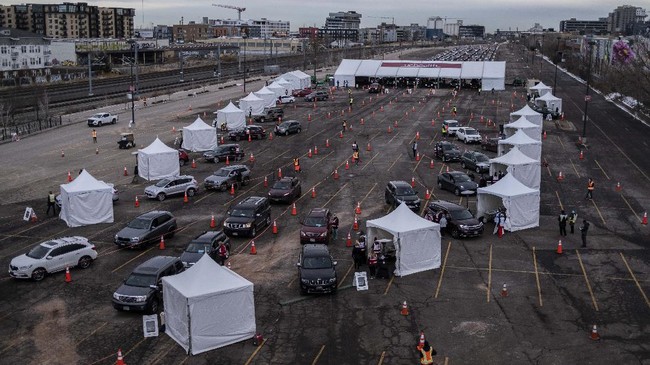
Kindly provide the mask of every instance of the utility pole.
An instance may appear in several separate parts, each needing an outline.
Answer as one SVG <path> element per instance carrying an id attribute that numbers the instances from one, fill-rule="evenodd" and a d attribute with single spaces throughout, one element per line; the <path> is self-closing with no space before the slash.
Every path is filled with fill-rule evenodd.
<path id="1" fill-rule="evenodd" d="M 183 54 L 183 50 L 179 51 L 180 69 L 180 82 L 184 82 L 184 68 L 183 70 L 184 65 Z"/>
<path id="2" fill-rule="evenodd" d="M 585 97 L 585 103 L 583 124 L 582 139 L 582 144 L 586 146 L 586 128 L 588 116 L 588 106 L 591 99 L 590 92 L 590 83 L 591 73 L 593 46 L 597 43 L 594 41 L 589 41 L 588 43 L 589 49 L 588 54 L 589 60 L 588 64 L 587 77 Z"/>
<path id="3" fill-rule="evenodd" d="M 558 63 L 562 60 L 559 56 L 559 46 L 561 38 L 562 37 L 556 37 L 557 42 L 556 46 L 555 59 L 554 58 L 555 67 L 554 82 L 553 91 L 554 95 L 557 95 L 556 86 L 557 88 L 557 79 Z"/>
<path id="4" fill-rule="evenodd" d="M 89 85 L 89 89 L 88 96 L 93 96 L 92 83 L 92 66 L 91 53 L 89 50 L 88 55 L 88 67 Z"/>

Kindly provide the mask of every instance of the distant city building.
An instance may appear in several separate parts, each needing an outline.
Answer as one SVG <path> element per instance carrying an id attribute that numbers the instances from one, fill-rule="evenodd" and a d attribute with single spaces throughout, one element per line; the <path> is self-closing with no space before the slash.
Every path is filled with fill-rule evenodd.
<path id="1" fill-rule="evenodd" d="M 459 38 L 484 38 L 485 34 L 485 28 L 484 26 L 476 25 L 461 25 L 463 26 L 459 26 L 458 33 Z"/>
<path id="2" fill-rule="evenodd" d="M 288 37 L 290 34 L 290 21 L 270 20 L 265 18 L 244 20 L 232 19 L 210 19 L 203 17 L 203 24 L 209 24 L 213 29 L 214 36 L 241 36 L 246 33 L 248 37 L 257 38 Z"/>
<path id="3" fill-rule="evenodd" d="M 568 20 L 564 20 L 560 21 L 560 26 L 559 28 L 560 32 L 576 32 L 582 34 L 606 34 L 608 31 L 608 18 L 599 18 L 599 20 L 577 20 L 576 18 L 572 18 Z"/>
<path id="4" fill-rule="evenodd" d="M 459 32 L 460 28 L 463 24 L 463 20 L 458 19 L 455 23 L 445 23 L 443 29 L 445 35 L 450 36 L 459 36 Z"/>
<path id="5" fill-rule="evenodd" d="M 613 34 L 624 34 L 628 25 L 629 24 L 643 22 L 647 16 L 645 10 L 642 8 L 628 5 L 624 5 L 616 8 L 613 12 L 609 14 L 608 20 L 609 24 L 609 32 Z"/>
<path id="6" fill-rule="evenodd" d="M 440 39 L 444 38 L 444 19 L 438 16 L 429 17 L 427 21 L 426 32 L 426 39 L 430 40 L 435 39 Z"/>
<path id="7" fill-rule="evenodd" d="M 359 29 L 362 15 L 353 11 L 346 12 L 329 13 L 329 15 L 326 19 L 325 28 L 340 29 Z"/>
<path id="8" fill-rule="evenodd" d="M 202 39 L 212 38 L 213 36 L 212 32 L 210 31 L 210 27 L 206 24 L 198 24 L 191 22 L 189 24 L 185 24 L 173 25 L 173 41 L 177 43 L 191 43 L 197 40 Z"/>
<path id="9" fill-rule="evenodd" d="M 300 27 L 298 31 L 299 37 L 303 38 L 314 39 L 318 37 L 318 33 L 319 29 L 316 27 Z"/>
<path id="10" fill-rule="evenodd" d="M 42 70 L 50 66 L 50 58 L 51 52 L 49 48 L 50 41 L 39 34 L 16 29 L 0 28 L 0 72 L 3 72 L 3 79 L 6 79 L 18 76 L 12 72 Z"/>
<path id="11" fill-rule="evenodd" d="M 344 47 L 352 43 L 359 42 L 359 35 L 360 23 L 362 15 L 353 11 L 346 12 L 340 12 L 330 13 L 326 20 L 324 28 L 319 29 L 317 37 L 326 43 L 334 43 L 339 47 Z"/>
<path id="12" fill-rule="evenodd" d="M 123 8 L 112 8 L 93 6 L 83 3 L 62 3 L 60 4 L 28 4 L 0 6 L 0 27 L 17 29 L 35 33 L 51 38 L 131 38 L 134 34 L 134 25 L 133 20 L 135 13 L 135 9 Z"/>

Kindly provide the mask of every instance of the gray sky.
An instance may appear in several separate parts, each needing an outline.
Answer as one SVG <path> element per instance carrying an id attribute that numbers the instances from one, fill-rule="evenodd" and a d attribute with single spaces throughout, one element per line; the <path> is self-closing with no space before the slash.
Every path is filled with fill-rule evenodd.
<path id="1" fill-rule="evenodd" d="M 245 0 L 241 1 L 227 0 L 139 0 L 94 1 L 86 0 L 90 5 L 136 8 L 135 28 L 149 27 L 153 24 L 178 24 L 183 16 L 185 24 L 193 20 L 199 22 L 205 16 L 212 18 L 237 18 L 237 11 L 212 6 L 213 3 L 232 5 L 248 9 L 241 14 L 243 19 L 254 19 L 263 18 L 290 21 L 292 31 L 304 26 L 322 27 L 329 12 L 346 11 L 355 11 L 362 14 L 361 27 L 372 27 L 382 22 L 391 23 L 392 19 L 370 18 L 374 17 L 393 17 L 397 25 L 407 25 L 415 22 L 425 26 L 428 16 L 437 16 L 462 19 L 465 25 L 484 25 L 487 32 L 493 32 L 497 29 L 526 30 L 538 22 L 545 28 L 558 29 L 560 20 L 574 18 L 582 20 L 596 20 L 600 17 L 606 17 L 613 9 L 624 4 L 621 0 L 545 0 L 541 1 L 527 0 L 462 0 L 448 1 L 426 0 L 408 0 L 401 2 L 393 0 L 359 0 L 355 1 L 333 0 L 321 1 L 299 0 Z M 643 7 L 650 12 L 650 3 L 646 0 L 636 3 L 632 2 L 628 4 Z M 42 1 L 34 0 L 35 3 L 60 3 L 64 1 Z M 3 5 L 20 1 L 2 0 Z"/>

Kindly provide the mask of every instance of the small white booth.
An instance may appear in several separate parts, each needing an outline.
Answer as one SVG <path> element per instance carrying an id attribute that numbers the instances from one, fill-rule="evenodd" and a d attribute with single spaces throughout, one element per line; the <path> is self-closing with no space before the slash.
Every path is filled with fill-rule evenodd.
<path id="1" fill-rule="evenodd" d="M 538 84 L 529 88 L 529 93 L 530 93 L 539 97 L 543 96 L 548 93 L 551 93 L 552 89 L 552 88 L 546 85 L 542 82 L 540 81 Z"/>
<path id="2" fill-rule="evenodd" d="M 480 217 L 484 216 L 486 212 L 491 212 L 501 207 L 506 208 L 506 218 L 504 229 L 512 232 L 539 226 L 540 192 L 538 190 L 527 187 L 510 174 L 507 174 L 496 183 L 484 188 L 478 188 L 477 193 L 477 216 Z"/>
<path id="3" fill-rule="evenodd" d="M 217 138 L 216 129 L 207 124 L 198 116 L 197 119 L 191 124 L 183 128 L 182 132 L 183 134 L 183 142 L 181 147 L 186 150 L 193 151 L 191 152 L 206 151 L 212 149 L 217 146 Z"/>
<path id="4" fill-rule="evenodd" d="M 490 174 L 491 176 L 500 171 L 506 172 L 528 187 L 535 189 L 539 189 L 541 180 L 541 167 L 540 162 L 529 157 L 522 153 L 517 146 L 513 146 L 509 152 L 501 156 L 489 160 L 490 164 Z"/>
<path id="5" fill-rule="evenodd" d="M 166 326 L 166 333 L 191 355 L 195 355 L 252 338 L 255 334 L 256 328 L 253 284 L 233 271 L 218 264 L 206 254 L 201 259 L 187 270 L 177 275 L 163 277 L 162 281 Z"/>
<path id="6" fill-rule="evenodd" d="M 510 121 L 513 122 L 523 116 L 532 123 L 537 124 L 541 128 L 543 125 L 543 115 L 533 110 L 527 103 L 524 107 L 514 112 L 510 113 Z"/>
<path id="7" fill-rule="evenodd" d="M 218 127 L 222 125 L 225 121 L 228 130 L 236 130 L 245 127 L 246 123 L 246 119 L 244 111 L 238 108 L 230 101 L 226 107 L 215 112 L 217 116 L 215 120 L 215 126 Z"/>
<path id="8" fill-rule="evenodd" d="M 553 95 L 549 92 L 540 97 L 535 99 L 534 103 L 540 108 L 546 107 L 549 112 L 555 112 L 562 113 L 562 99 L 559 98 Z"/>
<path id="9" fill-rule="evenodd" d="M 513 146 L 518 146 L 522 153 L 535 160 L 541 161 L 541 149 L 542 145 L 541 141 L 536 140 L 530 137 L 522 130 L 517 130 L 512 136 L 498 141 L 498 151 L 497 155 L 501 156 L 508 152 Z"/>
<path id="10" fill-rule="evenodd" d="M 541 126 L 531 122 L 524 116 L 522 116 L 514 122 L 504 125 L 504 133 L 507 138 L 515 134 L 519 130 L 521 130 L 527 135 L 533 139 L 537 140 L 541 140 L 542 136 L 542 128 Z"/>
<path id="11" fill-rule="evenodd" d="M 395 275 L 402 276 L 439 268 L 441 264 L 441 240 L 439 224 L 426 220 L 410 210 L 403 202 L 394 211 L 383 217 L 372 220 L 366 222 L 367 234 L 367 242 L 370 247 L 375 237 L 379 239 L 391 239 L 396 250 Z"/>
<path id="12" fill-rule="evenodd" d="M 263 87 L 263 88 L 256 92 L 254 92 L 255 95 L 260 98 L 264 100 L 264 107 L 272 107 L 276 106 L 277 101 L 277 97 L 275 93 L 267 88 L 268 87 Z"/>
<path id="13" fill-rule="evenodd" d="M 280 96 L 289 95 L 287 89 L 276 82 L 274 82 L 267 86 L 266 87 L 267 89 L 275 93 L 275 99 L 277 100 Z"/>
<path id="14" fill-rule="evenodd" d="M 150 145 L 143 149 L 139 149 L 137 154 L 138 168 L 138 172 L 139 176 L 147 180 L 158 180 L 169 177 L 180 175 L 180 168 L 178 151 L 165 145 L 162 141 L 156 138 Z"/>
<path id="15" fill-rule="evenodd" d="M 239 107 L 245 114 L 245 116 L 252 115 L 262 115 L 264 112 L 264 108 L 266 104 L 265 100 L 257 96 L 252 92 L 245 97 L 239 100 Z"/>
<path id="16" fill-rule="evenodd" d="M 311 87 L 311 77 L 304 72 L 299 70 L 288 72 L 282 75 L 280 77 L 291 83 L 293 90 L 300 90 L 305 89 Z"/>
<path id="17" fill-rule="evenodd" d="M 113 190 L 112 186 L 102 181 L 96 179 L 84 169 L 79 176 L 69 183 L 60 185 L 60 190 L 61 208 L 59 216 L 70 227 L 76 227 L 100 223 L 114 223 L 113 206 Z"/>
<path id="18" fill-rule="evenodd" d="M 285 89 L 285 94 L 282 95 L 291 95 L 293 91 L 293 87 L 291 83 L 285 79 L 281 77 L 275 80 L 275 82 L 279 85 Z"/>

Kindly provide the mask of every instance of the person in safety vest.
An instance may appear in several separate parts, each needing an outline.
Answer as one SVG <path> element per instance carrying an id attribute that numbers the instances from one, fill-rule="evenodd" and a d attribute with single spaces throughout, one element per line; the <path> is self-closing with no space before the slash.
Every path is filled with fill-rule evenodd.
<path id="1" fill-rule="evenodd" d="M 585 199 L 593 199 L 593 196 L 592 196 L 595 185 L 594 181 L 590 178 L 589 178 L 587 186 L 587 193 L 585 197 Z"/>
<path id="2" fill-rule="evenodd" d="M 433 364 L 433 357 L 436 353 L 434 349 L 430 345 L 427 340 L 426 342 L 425 340 L 424 345 L 419 345 L 415 348 L 417 348 L 420 354 L 420 364 Z"/>
<path id="3" fill-rule="evenodd" d="M 49 215 L 50 208 L 54 209 L 53 210 L 53 215 L 56 216 L 56 201 L 55 196 L 52 191 L 49 191 L 48 197 L 47 200 L 47 208 L 46 215 L 50 216 Z"/>
<path id="4" fill-rule="evenodd" d="M 219 263 L 222 267 L 223 266 L 228 258 L 228 248 L 227 248 L 225 243 L 224 242 L 220 242 L 217 252 Z"/>
<path id="5" fill-rule="evenodd" d="M 447 137 L 447 132 L 448 134 L 447 127 L 444 123 L 442 126 L 441 132 L 443 137 Z"/>
<path id="6" fill-rule="evenodd" d="M 294 171 L 297 172 L 301 172 L 299 160 L 298 158 L 294 158 L 293 161 L 294 167 Z"/>

